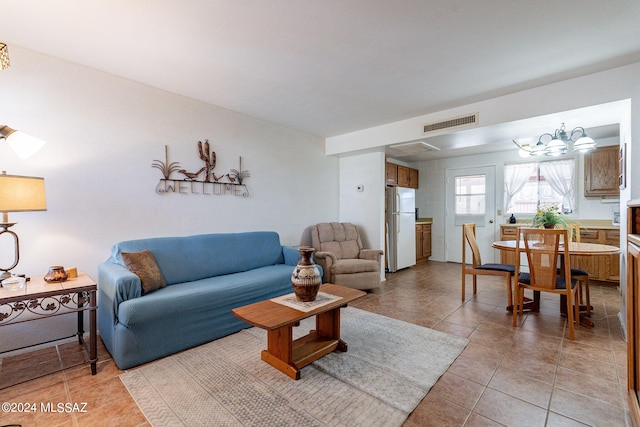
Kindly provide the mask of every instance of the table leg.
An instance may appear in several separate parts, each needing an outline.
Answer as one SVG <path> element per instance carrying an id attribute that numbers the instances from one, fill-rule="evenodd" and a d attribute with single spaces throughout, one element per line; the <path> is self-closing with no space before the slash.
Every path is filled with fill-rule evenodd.
<path id="1" fill-rule="evenodd" d="M 77 311 L 77 326 L 78 338 L 79 344 L 84 345 L 83 333 L 84 335 L 84 315 L 83 317 L 84 311 Z M 77 294 L 78 302 L 77 306 L 79 310 L 81 310 L 84 304 L 82 300 L 84 296 L 84 292 L 78 292 Z"/>
<path id="2" fill-rule="evenodd" d="M 286 325 L 277 329 L 269 330 L 267 335 L 267 350 L 263 350 L 261 354 L 262 360 L 294 379 L 300 379 L 300 371 L 297 366 L 293 363 L 293 335 L 292 331 L 293 325 Z"/>
<path id="3" fill-rule="evenodd" d="M 267 331 L 267 350 L 262 350 L 261 359 L 297 381 L 300 377 L 300 370 L 304 367 L 327 354 L 336 350 L 347 351 L 347 344 L 340 339 L 340 307 L 317 315 L 316 316 L 316 329 L 311 331 L 305 336 L 293 341 L 293 324 L 283 326 L 276 329 Z"/>
<path id="4" fill-rule="evenodd" d="M 318 335 L 324 338 L 332 340 L 337 340 L 337 350 L 345 352 L 348 350 L 347 343 L 340 339 L 340 308 L 316 315 L 316 330 Z"/>
<path id="5" fill-rule="evenodd" d="M 532 299 L 525 297 L 524 296 L 523 312 L 539 312 L 540 306 L 540 291 L 534 291 L 534 298 Z M 514 307 L 510 305 L 506 309 L 507 311 L 512 312 Z"/>
<path id="6" fill-rule="evenodd" d="M 96 375 L 97 371 L 97 323 L 96 318 L 97 314 L 97 302 L 96 291 L 92 290 L 89 294 L 90 294 L 90 310 L 89 314 L 90 320 L 90 351 L 91 369 L 92 375 Z"/>

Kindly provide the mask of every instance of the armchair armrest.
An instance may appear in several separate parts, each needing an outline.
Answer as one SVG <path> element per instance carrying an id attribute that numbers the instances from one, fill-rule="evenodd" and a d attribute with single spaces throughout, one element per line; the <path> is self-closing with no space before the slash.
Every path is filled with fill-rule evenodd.
<path id="1" fill-rule="evenodd" d="M 323 277 L 323 283 L 331 283 L 331 268 L 333 264 L 337 262 L 337 258 L 333 253 L 329 252 L 324 252 L 320 251 L 313 254 L 314 260 L 322 269 Z"/>
<path id="2" fill-rule="evenodd" d="M 359 254 L 359 258 L 361 259 L 365 259 L 375 261 L 380 261 L 380 257 L 382 256 L 383 252 L 382 250 L 374 249 L 362 249 Z"/>

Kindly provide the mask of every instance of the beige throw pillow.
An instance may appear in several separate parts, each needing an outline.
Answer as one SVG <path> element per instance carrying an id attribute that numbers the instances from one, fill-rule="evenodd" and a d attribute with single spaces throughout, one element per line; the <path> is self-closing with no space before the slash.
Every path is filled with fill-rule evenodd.
<path id="1" fill-rule="evenodd" d="M 128 269 L 140 278 L 142 287 L 142 293 L 145 294 L 166 286 L 165 281 L 153 255 L 148 249 L 140 252 L 122 252 L 122 258 Z"/>

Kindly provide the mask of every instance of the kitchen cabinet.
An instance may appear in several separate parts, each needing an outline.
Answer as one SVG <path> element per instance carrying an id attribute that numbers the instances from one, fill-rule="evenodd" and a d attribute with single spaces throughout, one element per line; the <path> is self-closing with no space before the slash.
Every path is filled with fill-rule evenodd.
<path id="1" fill-rule="evenodd" d="M 399 165 L 397 166 L 398 172 L 398 186 L 403 187 L 410 187 L 410 177 L 409 168 L 405 166 Z"/>
<path id="2" fill-rule="evenodd" d="M 401 165 L 389 162 L 386 162 L 386 186 L 395 186 L 418 189 L 419 171 L 416 169 Z"/>
<path id="3" fill-rule="evenodd" d="M 575 256 L 571 257 L 571 267 L 586 270 L 589 274 L 589 280 L 595 280 L 604 282 L 619 283 L 620 277 L 620 257 L 617 253 L 616 255 L 596 256 Z M 586 243 L 594 243 L 603 244 L 620 247 L 620 232 L 618 228 L 589 226 L 581 225 L 580 232 L 580 241 Z M 506 224 L 508 225 L 501 225 L 500 234 L 500 240 L 515 240 L 517 237 L 517 225 Z M 500 263 L 515 264 L 515 252 L 501 251 L 500 258 Z M 522 226 L 527 226 L 527 224 L 522 224 Z"/>
<path id="4" fill-rule="evenodd" d="M 629 413 L 634 425 L 640 425 L 640 200 L 628 201 L 627 231 L 627 290 L 626 294 L 627 320 L 627 367 L 628 371 L 627 382 Z"/>
<path id="5" fill-rule="evenodd" d="M 387 162 L 386 165 L 386 185 L 389 186 L 397 186 L 398 184 L 398 170 L 397 165 L 393 163 Z"/>
<path id="6" fill-rule="evenodd" d="M 432 224 L 430 223 L 416 223 L 416 261 L 422 261 L 426 260 L 432 255 L 432 247 L 431 240 Z"/>
<path id="7" fill-rule="evenodd" d="M 607 196 L 614 197 L 619 197 L 619 158 L 619 146 L 616 145 L 597 148 L 584 156 L 584 193 L 585 197 L 603 197 Z"/>
<path id="8" fill-rule="evenodd" d="M 590 280 L 597 280 L 609 282 L 619 282 L 620 276 L 620 255 L 607 255 L 609 256 L 585 257 L 572 257 L 571 267 L 588 271 Z M 620 233 L 619 229 L 599 229 L 590 227 L 580 228 L 580 238 L 581 242 L 590 243 L 597 243 L 620 247 Z"/>
<path id="9" fill-rule="evenodd" d="M 409 187 L 411 188 L 418 189 L 419 187 L 419 172 L 418 170 L 413 168 L 409 168 L 410 179 L 409 180 Z"/>

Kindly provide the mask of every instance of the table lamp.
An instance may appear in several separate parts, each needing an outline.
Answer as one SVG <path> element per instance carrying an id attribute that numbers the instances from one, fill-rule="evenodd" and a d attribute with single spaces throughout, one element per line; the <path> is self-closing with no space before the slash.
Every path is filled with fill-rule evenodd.
<path id="1" fill-rule="evenodd" d="M 17 234 L 8 229 L 17 223 L 8 221 L 8 212 L 46 211 L 46 201 L 44 183 L 44 178 L 21 176 L 7 175 L 5 170 L 0 175 L 0 212 L 2 212 L 2 221 L 0 224 L 0 237 L 6 233 L 13 237 L 15 244 L 15 248 L 14 263 L 7 268 L 0 267 L 0 281 L 11 276 L 10 270 L 16 267 L 19 261 L 19 240 Z"/>

